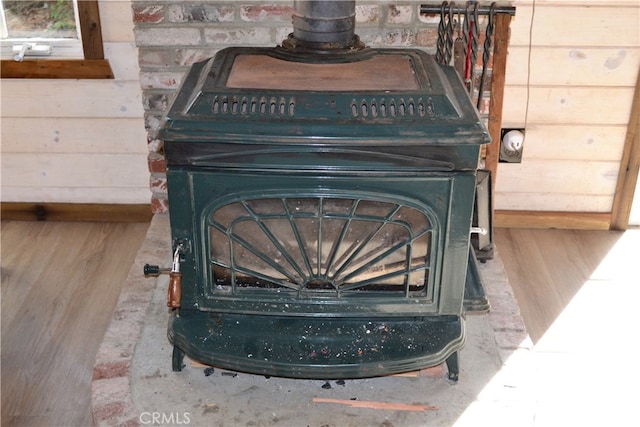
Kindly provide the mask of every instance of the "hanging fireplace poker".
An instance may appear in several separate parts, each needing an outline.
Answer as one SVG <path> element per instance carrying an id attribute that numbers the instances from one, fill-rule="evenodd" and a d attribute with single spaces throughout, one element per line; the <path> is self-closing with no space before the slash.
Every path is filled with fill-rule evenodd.
<path id="1" fill-rule="evenodd" d="M 509 6 L 500 6 L 495 2 L 491 3 L 489 7 L 481 6 L 477 1 L 469 1 L 459 6 L 454 2 L 444 2 L 437 4 L 424 4 L 420 6 L 420 13 L 427 15 L 440 15 L 438 30 L 437 48 L 435 58 L 440 64 L 453 65 L 463 80 L 470 95 L 474 96 L 475 65 L 478 52 L 478 41 L 480 37 L 480 23 L 479 18 L 482 14 L 488 17 L 484 37 L 481 74 L 479 79 L 476 103 L 476 108 L 480 109 L 484 95 L 484 87 L 490 58 L 492 38 L 495 28 L 495 17 L 497 13 L 504 13 L 510 15 L 515 15 L 515 7 Z"/>

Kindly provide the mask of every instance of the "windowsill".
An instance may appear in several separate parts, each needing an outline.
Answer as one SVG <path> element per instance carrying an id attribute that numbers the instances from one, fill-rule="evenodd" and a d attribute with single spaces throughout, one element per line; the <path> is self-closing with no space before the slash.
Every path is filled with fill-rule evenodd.
<path id="1" fill-rule="evenodd" d="M 2 79 L 9 78 L 34 78 L 57 79 L 114 79 L 113 72 L 109 63 L 106 59 L 52 60 L 25 59 L 22 63 L 12 60 L 0 60 L 0 76 Z"/>

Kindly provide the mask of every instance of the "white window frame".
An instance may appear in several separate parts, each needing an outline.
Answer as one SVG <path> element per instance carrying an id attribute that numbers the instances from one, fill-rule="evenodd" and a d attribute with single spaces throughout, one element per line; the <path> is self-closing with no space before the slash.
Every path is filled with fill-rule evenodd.
<path id="1" fill-rule="evenodd" d="M 84 53 L 82 43 L 81 25 L 80 25 L 77 0 L 73 0 L 74 9 L 74 13 L 76 24 L 77 38 L 57 38 L 31 37 L 9 38 L 7 28 L 4 10 L 3 1 L 0 0 L 0 59 L 9 60 L 39 59 L 84 59 Z M 23 51 L 24 57 L 17 53 Z"/>

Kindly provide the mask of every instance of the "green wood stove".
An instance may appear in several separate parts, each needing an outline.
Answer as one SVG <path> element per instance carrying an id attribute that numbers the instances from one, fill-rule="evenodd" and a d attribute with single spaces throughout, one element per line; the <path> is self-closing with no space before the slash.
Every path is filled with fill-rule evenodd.
<path id="1" fill-rule="evenodd" d="M 480 146 L 490 138 L 454 69 L 436 64 L 431 56 L 418 49 L 376 49 L 364 47 L 353 33 L 354 2 L 294 2 L 294 32 L 278 48 L 227 48 L 209 60 L 191 66 L 167 115 L 163 135 L 166 159 L 174 260 L 169 289 L 170 320 L 167 334 L 174 347 L 173 369 L 181 370 L 184 354 L 197 361 L 228 369 L 275 376 L 326 379 L 371 377 L 425 368 L 447 361 L 451 380 L 458 378 L 458 352 L 465 342 L 463 298 L 468 271 L 469 239 Z"/>

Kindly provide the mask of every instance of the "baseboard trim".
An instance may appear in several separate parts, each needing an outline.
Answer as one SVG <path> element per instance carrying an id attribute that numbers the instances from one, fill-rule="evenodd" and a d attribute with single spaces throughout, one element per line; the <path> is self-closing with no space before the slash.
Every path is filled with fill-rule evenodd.
<path id="1" fill-rule="evenodd" d="M 611 219 L 611 213 L 576 212 L 536 211 L 524 211 L 496 210 L 494 213 L 494 226 L 504 228 L 535 228 L 558 229 L 605 230 L 610 229 Z"/>
<path id="2" fill-rule="evenodd" d="M 0 207 L 1 220 L 49 221 L 107 222 L 149 222 L 153 215 L 149 204 L 88 204 L 66 203 L 47 203 L 1 202 Z"/>

